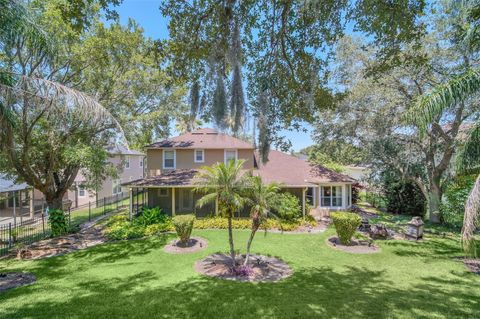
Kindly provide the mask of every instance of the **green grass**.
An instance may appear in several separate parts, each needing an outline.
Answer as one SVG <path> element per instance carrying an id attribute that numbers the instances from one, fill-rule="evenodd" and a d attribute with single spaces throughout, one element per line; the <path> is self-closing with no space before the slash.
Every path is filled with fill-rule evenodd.
<path id="1" fill-rule="evenodd" d="M 370 255 L 353 255 L 326 247 L 325 241 L 334 231 L 331 227 L 326 233 L 310 235 L 259 233 L 253 245 L 253 251 L 281 257 L 295 270 L 293 276 L 279 283 L 244 283 L 218 280 L 201 276 L 193 271 L 193 262 L 209 254 L 227 249 L 227 232 L 223 230 L 210 230 L 194 231 L 194 235 L 208 238 L 209 246 L 205 251 L 184 255 L 171 255 L 163 252 L 163 246 L 173 235 L 124 242 L 110 243 L 58 257 L 35 261 L 0 261 L 0 266 L 10 271 L 30 271 L 38 277 L 37 283 L 0 294 L 0 318 L 227 318 L 477 318 L 480 313 L 480 276 L 467 272 L 463 264 L 452 257 L 461 255 L 457 238 L 430 236 L 423 242 L 387 241 L 379 243 L 383 251 Z M 234 235 L 239 248 L 244 250 L 249 231 L 236 231 Z"/>

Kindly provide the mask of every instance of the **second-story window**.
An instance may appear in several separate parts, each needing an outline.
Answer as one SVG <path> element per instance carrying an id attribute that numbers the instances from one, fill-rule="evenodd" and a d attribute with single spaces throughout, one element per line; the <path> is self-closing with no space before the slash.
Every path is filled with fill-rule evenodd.
<path id="1" fill-rule="evenodd" d="M 226 164 L 230 161 L 232 160 L 235 161 L 237 160 L 237 150 L 225 150 L 224 155 L 224 159 Z"/>
<path id="2" fill-rule="evenodd" d="M 126 156 L 125 158 L 124 165 L 125 169 L 129 169 L 130 167 L 130 160 L 129 156 Z"/>
<path id="3" fill-rule="evenodd" d="M 194 153 L 194 162 L 197 163 L 203 163 L 204 161 L 204 150 L 195 150 Z"/>
<path id="4" fill-rule="evenodd" d="M 79 185 L 78 188 L 78 196 L 81 197 L 86 197 L 86 190 L 84 186 L 83 185 Z"/>
<path id="5" fill-rule="evenodd" d="M 175 151 L 173 150 L 164 150 L 163 153 L 163 168 L 166 169 L 175 169 Z"/>

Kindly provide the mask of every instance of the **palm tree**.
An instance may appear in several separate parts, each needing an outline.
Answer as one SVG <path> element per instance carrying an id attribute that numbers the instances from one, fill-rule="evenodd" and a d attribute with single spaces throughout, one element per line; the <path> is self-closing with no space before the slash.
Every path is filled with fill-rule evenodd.
<path id="1" fill-rule="evenodd" d="M 250 177 L 250 184 L 248 190 L 248 204 L 251 205 L 250 215 L 252 220 L 252 224 L 251 233 L 247 245 L 247 252 L 244 264 L 247 266 L 250 255 L 252 243 L 255 235 L 263 221 L 265 221 L 270 213 L 270 203 L 273 197 L 277 194 L 280 189 L 277 183 L 264 184 L 259 176 Z"/>
<path id="2" fill-rule="evenodd" d="M 218 163 L 212 166 L 208 166 L 202 167 L 200 171 L 195 178 L 195 191 L 206 194 L 197 201 L 197 206 L 202 207 L 207 204 L 214 203 L 218 204 L 219 211 L 228 221 L 228 230 L 230 250 L 230 255 L 233 267 L 236 267 L 234 245 L 232 227 L 232 219 L 236 211 L 242 208 L 246 201 L 244 196 L 245 190 L 248 185 L 248 176 L 243 169 L 244 160 L 239 160 L 235 161 L 231 160 L 226 164 L 222 163 Z"/>
<path id="3" fill-rule="evenodd" d="M 421 97 L 418 102 L 409 113 L 409 120 L 418 124 L 422 133 L 426 132 L 429 124 L 435 118 L 439 116 L 447 109 L 452 106 L 465 101 L 480 92 L 480 68 L 467 70 L 464 74 L 453 78 L 449 81 L 437 87 L 430 93 Z M 467 136 L 464 144 L 457 156 L 457 174 L 472 173 L 480 173 L 480 121 L 478 121 L 466 132 Z M 479 175 L 469 196 L 465 205 L 465 212 L 462 233 L 462 242 L 464 250 L 468 253 L 476 254 L 476 247 L 473 234 L 478 223 L 480 215 L 480 175 Z"/>

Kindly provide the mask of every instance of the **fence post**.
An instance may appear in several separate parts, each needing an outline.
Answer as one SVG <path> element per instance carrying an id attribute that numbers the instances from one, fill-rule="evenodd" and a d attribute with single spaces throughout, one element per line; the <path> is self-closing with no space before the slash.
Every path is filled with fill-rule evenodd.
<path id="1" fill-rule="evenodd" d="M 89 215 L 88 216 L 90 222 L 91 220 L 91 203 L 89 200 L 88 207 L 88 213 Z"/>
<path id="2" fill-rule="evenodd" d="M 10 221 L 9 226 L 9 241 L 8 239 L 9 248 L 12 247 L 12 226 Z"/>
<path id="3" fill-rule="evenodd" d="M 42 217 L 42 228 L 43 234 L 45 237 L 45 227 L 44 218 L 44 214 L 43 211 L 41 215 Z"/>
<path id="4" fill-rule="evenodd" d="M 116 209 L 118 212 L 119 206 L 119 195 L 117 192 L 116 197 Z"/>
<path id="5" fill-rule="evenodd" d="M 69 222 L 69 227 L 71 227 L 71 209 L 70 207 L 68 212 Z"/>
<path id="6" fill-rule="evenodd" d="M 105 216 L 106 212 L 106 199 L 104 196 L 103 203 L 103 213 Z"/>

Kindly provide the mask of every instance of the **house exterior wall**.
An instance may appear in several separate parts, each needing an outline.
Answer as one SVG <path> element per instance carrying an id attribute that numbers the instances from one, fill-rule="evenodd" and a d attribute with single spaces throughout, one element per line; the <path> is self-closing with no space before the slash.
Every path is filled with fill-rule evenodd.
<path id="1" fill-rule="evenodd" d="M 143 163 L 145 156 L 143 155 L 115 155 L 109 158 L 109 162 L 118 168 L 118 180 L 122 183 L 142 178 L 144 177 L 144 167 Z M 95 193 L 96 192 L 85 190 L 85 196 L 80 196 L 79 187 L 85 181 L 85 177 L 80 172 L 76 179 L 74 187 L 68 191 L 68 199 L 72 201 L 72 207 L 85 206 L 90 202 L 95 202 L 97 197 Z M 117 195 L 113 193 L 114 179 L 109 177 L 104 180 L 98 194 L 98 199 L 101 200 L 106 197 Z M 125 168 L 125 161 L 129 158 L 129 168 Z"/>
<path id="2" fill-rule="evenodd" d="M 225 149 L 204 149 L 204 162 L 200 163 L 196 163 L 194 160 L 194 149 L 175 149 L 175 169 L 197 169 L 203 166 L 211 166 L 220 162 L 224 162 L 224 156 Z M 160 175 L 163 170 L 163 149 L 149 149 L 147 152 L 147 169 L 150 176 Z M 246 160 L 244 167 L 247 169 L 254 169 L 254 152 L 250 149 L 237 149 L 237 158 Z M 165 171 L 169 171 L 172 169 L 165 169 Z"/>

